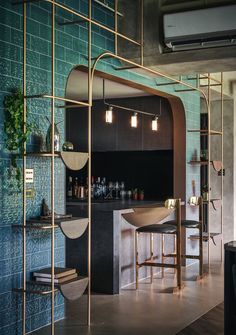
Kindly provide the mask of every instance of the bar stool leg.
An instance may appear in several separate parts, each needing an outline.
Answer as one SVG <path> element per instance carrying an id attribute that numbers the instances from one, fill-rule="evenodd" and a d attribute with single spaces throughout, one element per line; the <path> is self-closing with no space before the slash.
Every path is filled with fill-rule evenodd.
<path id="1" fill-rule="evenodd" d="M 165 238 L 163 234 L 161 236 L 162 241 L 161 245 L 162 247 L 161 251 L 162 257 L 161 256 L 162 262 L 163 264 L 164 262 L 165 256 L 164 258 L 165 250 L 164 246 L 165 244 Z M 162 276 L 160 277 L 164 278 L 164 267 L 161 268 Z"/>
<path id="2" fill-rule="evenodd" d="M 200 222 L 199 231 L 199 275 L 201 279 L 203 276 L 203 234 L 202 221 Z"/>
<path id="3" fill-rule="evenodd" d="M 135 266 L 136 272 L 135 270 L 136 276 L 136 289 L 138 289 L 138 283 L 139 271 L 138 256 L 138 233 L 139 232 L 135 231 Z"/>
<path id="4" fill-rule="evenodd" d="M 150 233 L 150 260 L 153 261 L 154 252 L 153 251 L 153 233 Z M 153 269 L 151 265 L 150 267 L 150 274 L 151 284 L 153 281 Z"/>
<path id="5" fill-rule="evenodd" d="M 176 235 L 174 235 L 174 255 L 177 255 L 176 254 L 177 247 L 176 246 L 177 242 Z M 176 266 L 177 262 L 177 257 L 175 256 L 174 259 L 174 263 Z M 174 270 L 174 275 L 176 275 L 176 267 Z"/>
<path id="6" fill-rule="evenodd" d="M 182 287 L 182 281 L 181 264 L 181 235 L 179 231 L 177 233 L 177 258 L 176 256 L 177 260 L 177 286 L 180 291 Z"/>

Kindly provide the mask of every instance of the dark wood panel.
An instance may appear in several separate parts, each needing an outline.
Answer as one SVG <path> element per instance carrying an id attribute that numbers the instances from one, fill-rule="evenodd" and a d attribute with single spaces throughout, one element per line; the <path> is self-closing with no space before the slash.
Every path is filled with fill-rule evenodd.
<path id="1" fill-rule="evenodd" d="M 88 150 L 88 143 L 87 139 L 88 133 L 88 116 L 87 109 L 85 108 L 78 108 L 74 109 L 67 109 L 66 114 L 66 140 L 72 142 L 74 145 L 74 150 L 77 151 L 87 152 Z"/>
<path id="2" fill-rule="evenodd" d="M 173 126 L 172 113 L 170 105 L 166 99 L 162 98 L 161 116 L 159 118 L 159 128 L 158 132 L 152 131 L 151 126 L 152 116 L 138 114 L 138 128 L 131 128 L 131 118 L 132 112 L 117 108 L 114 108 L 113 117 L 113 123 L 108 125 L 105 121 L 105 112 L 106 108 L 103 101 L 94 101 L 92 112 L 92 137 L 93 151 L 114 151 L 157 150 L 171 150 L 173 147 Z M 67 113 L 67 127 L 66 138 L 75 144 L 75 150 L 86 150 L 87 146 L 87 111 L 81 108 L 69 110 Z M 113 99 L 109 100 L 111 103 L 147 112 L 160 114 L 160 97 L 152 96 L 146 97 L 141 97 L 121 99 Z"/>

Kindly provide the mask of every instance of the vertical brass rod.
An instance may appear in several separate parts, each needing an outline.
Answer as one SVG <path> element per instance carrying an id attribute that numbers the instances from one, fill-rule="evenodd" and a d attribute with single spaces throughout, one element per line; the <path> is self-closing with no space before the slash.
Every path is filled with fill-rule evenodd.
<path id="1" fill-rule="evenodd" d="M 115 0 L 115 7 L 114 18 L 115 34 L 115 53 L 117 56 L 118 52 L 118 34 L 117 36 L 118 28 L 118 17 L 117 13 L 118 9 L 118 0 Z"/>
<path id="2" fill-rule="evenodd" d="M 164 259 L 165 249 L 165 236 L 163 233 L 161 236 L 162 243 L 161 244 L 161 258 L 163 264 L 165 259 L 165 257 Z M 162 274 L 162 278 L 164 278 L 164 267 L 161 268 Z"/>
<path id="3" fill-rule="evenodd" d="M 142 0 L 140 0 L 140 31 L 140 62 L 143 67 L 144 61 L 144 1 Z"/>
<path id="4" fill-rule="evenodd" d="M 136 291 L 138 288 L 139 282 L 138 278 L 139 280 L 139 261 L 138 257 L 139 255 L 138 246 L 139 238 L 139 234 L 135 229 L 135 270 L 136 286 Z"/>
<path id="5" fill-rule="evenodd" d="M 153 251 L 153 233 L 150 233 L 150 260 L 153 261 L 154 252 Z M 151 284 L 153 281 L 153 268 L 151 265 L 150 270 L 150 274 Z"/>
<path id="6" fill-rule="evenodd" d="M 23 5 L 23 90 L 24 100 L 23 123 L 23 130 L 24 134 L 26 131 L 27 109 L 27 102 L 26 98 L 25 98 L 27 94 L 26 89 L 26 55 L 27 49 L 26 51 L 27 45 L 27 5 L 25 2 Z M 26 229 L 23 229 L 23 235 L 22 239 L 23 247 L 23 283 L 22 304 L 22 331 L 23 335 L 27 334 L 26 333 L 26 237 Z M 23 225 L 25 228 L 26 224 L 26 182 L 25 178 L 26 174 L 26 143 L 24 143 L 24 147 L 23 149 L 24 153 L 23 158 L 23 199 Z"/>
<path id="7" fill-rule="evenodd" d="M 224 165 L 224 105 L 223 86 L 223 74 L 221 71 L 221 130 L 222 134 L 221 139 L 221 158 L 222 162 L 221 179 L 221 262 L 223 261 L 223 257 L 224 247 L 223 249 L 224 241 L 223 237 L 224 233 L 223 223 L 224 207 L 223 209 L 224 201 L 223 197 L 224 191 L 224 177 L 223 173 Z"/>
<path id="8" fill-rule="evenodd" d="M 177 251 L 176 250 L 176 235 L 174 235 L 174 252 L 175 256 Z M 174 257 L 174 263 L 175 265 L 177 261 L 177 257 Z M 176 273 L 176 269 L 174 269 L 174 276 Z"/>
<path id="9" fill-rule="evenodd" d="M 89 281 L 88 281 L 87 304 L 87 324 L 90 325 L 91 319 L 91 262 L 91 226 L 92 222 L 91 203 L 91 166 L 92 144 L 92 88 L 92 81 L 91 74 L 92 70 L 91 65 L 91 61 L 92 53 L 91 55 L 92 32 L 91 18 L 92 16 L 92 0 L 88 0 L 88 5 L 89 20 L 88 27 L 88 99 L 89 103 L 88 112 L 88 153 L 89 157 L 88 162 L 88 217 L 89 221 L 88 228 L 88 275 Z"/>
<path id="10" fill-rule="evenodd" d="M 55 98 L 54 100 L 55 92 L 55 6 L 52 2 L 52 14 L 51 19 L 52 19 L 51 23 L 52 27 L 51 26 L 52 31 L 51 32 L 52 36 L 51 47 L 52 54 L 51 59 L 51 84 L 52 88 L 51 89 L 52 93 L 51 108 L 51 125 L 52 129 L 51 142 L 51 149 L 52 153 L 51 162 L 51 203 L 52 219 L 51 242 L 51 291 L 52 289 L 51 298 L 51 335 L 54 335 L 54 309 L 55 305 L 54 296 L 54 254 L 55 236 L 54 231 L 55 233 L 55 219 L 54 214 L 55 210 L 54 197 L 54 187 L 55 179 L 54 181 L 55 168 L 54 163 L 55 165 L 54 149 L 55 151 L 54 143 L 54 139 L 55 127 L 54 129 L 55 121 Z"/>
<path id="11" fill-rule="evenodd" d="M 203 275 L 203 200 L 201 196 L 199 199 L 200 200 L 199 205 L 199 240 L 199 275 L 201 279 Z"/>
<path id="12" fill-rule="evenodd" d="M 207 167 L 208 173 L 208 198 L 209 196 L 207 207 L 207 214 L 208 234 L 208 270 L 210 267 L 210 254 L 211 250 L 210 243 L 210 231 L 211 227 L 210 218 L 210 205 L 209 207 L 211 196 L 211 177 L 210 175 L 211 171 L 210 167 L 211 163 L 211 137 L 210 133 L 211 127 L 211 98 L 210 79 L 210 75 L 208 72 L 208 77 L 207 81 L 208 87 L 208 93 L 207 91 L 208 97 L 208 163 Z"/>
<path id="13" fill-rule="evenodd" d="M 181 256 L 181 199 L 177 199 L 176 217 L 177 225 L 177 264 L 177 284 L 179 291 L 182 287 L 182 281 Z"/>

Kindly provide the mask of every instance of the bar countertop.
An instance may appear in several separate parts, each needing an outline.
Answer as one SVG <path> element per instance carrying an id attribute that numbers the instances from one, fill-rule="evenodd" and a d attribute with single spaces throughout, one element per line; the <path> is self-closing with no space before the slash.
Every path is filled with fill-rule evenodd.
<path id="1" fill-rule="evenodd" d="M 116 210 L 131 209 L 135 207 L 144 207 L 152 206 L 156 205 L 159 206 L 164 203 L 163 202 L 159 200 L 141 200 L 143 201 L 137 200 L 117 200 L 113 199 L 109 200 L 98 200 L 94 199 L 92 202 L 92 210 L 95 211 L 108 212 Z M 75 199 L 70 199 L 65 203 L 68 207 L 72 206 L 76 206 L 80 208 L 81 210 L 85 210 L 87 207 L 87 201 L 82 201 Z"/>

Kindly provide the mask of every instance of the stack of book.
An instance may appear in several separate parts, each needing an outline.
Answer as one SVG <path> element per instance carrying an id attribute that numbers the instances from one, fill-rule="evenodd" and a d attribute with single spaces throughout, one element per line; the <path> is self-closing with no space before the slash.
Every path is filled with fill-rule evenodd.
<path id="1" fill-rule="evenodd" d="M 74 279 L 78 277 L 78 275 L 76 271 L 76 269 L 71 268 L 67 268 L 55 267 L 54 270 L 54 283 L 57 284 L 61 284 Z M 34 272 L 33 271 L 33 276 L 36 282 L 47 283 L 51 283 L 51 268 L 45 268 L 43 269 L 38 270 Z"/>

